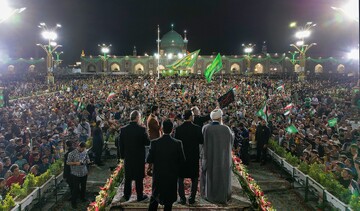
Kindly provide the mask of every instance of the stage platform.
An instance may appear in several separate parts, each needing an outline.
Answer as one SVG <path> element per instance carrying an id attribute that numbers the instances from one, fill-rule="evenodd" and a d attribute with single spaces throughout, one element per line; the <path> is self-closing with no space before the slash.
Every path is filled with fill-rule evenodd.
<path id="1" fill-rule="evenodd" d="M 196 210 L 218 211 L 219 210 L 235 211 L 246 210 L 253 210 L 250 202 L 246 194 L 243 192 L 241 187 L 235 176 L 233 174 L 232 179 L 232 198 L 227 205 L 215 204 L 209 202 L 203 199 L 199 195 L 199 190 L 197 193 L 196 199 L 196 203 L 192 205 L 186 204 L 187 205 L 182 205 L 176 202 L 173 205 L 173 211 Z M 132 195 L 129 201 L 120 204 L 120 200 L 123 195 L 123 182 L 119 187 L 115 196 L 110 206 L 111 211 L 119 210 L 123 211 L 127 210 L 136 211 L 143 211 L 148 209 L 149 199 L 142 202 L 136 202 L 136 193 L 134 185 L 135 185 L 133 181 Z M 144 180 L 144 193 L 151 197 L 151 184 L 152 178 L 147 176 Z M 190 180 L 188 178 L 185 182 L 185 192 L 187 199 L 189 196 L 190 184 Z M 163 210 L 163 206 L 159 205 L 159 210 Z"/>

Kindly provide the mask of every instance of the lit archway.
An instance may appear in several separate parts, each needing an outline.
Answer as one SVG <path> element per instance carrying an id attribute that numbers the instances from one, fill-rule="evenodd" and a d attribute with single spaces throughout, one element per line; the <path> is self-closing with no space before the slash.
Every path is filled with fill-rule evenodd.
<path id="1" fill-rule="evenodd" d="M 144 73 L 144 65 L 140 63 L 138 63 L 134 66 L 134 70 L 135 74 L 140 74 Z"/>
<path id="2" fill-rule="evenodd" d="M 28 71 L 31 72 L 35 72 L 35 65 L 31 65 L 28 67 Z"/>
<path id="3" fill-rule="evenodd" d="M 8 66 L 8 70 L 10 73 L 14 73 L 15 71 L 15 66 L 14 65 L 10 65 Z"/>
<path id="4" fill-rule="evenodd" d="M 110 66 L 111 71 L 117 72 L 120 71 L 120 65 L 116 63 L 111 64 L 111 68 Z"/>
<path id="5" fill-rule="evenodd" d="M 162 65 L 159 65 L 158 67 L 159 73 L 163 73 L 161 72 L 166 68 Z"/>
<path id="6" fill-rule="evenodd" d="M 345 66 L 343 64 L 339 64 L 337 68 L 337 72 L 340 73 L 344 73 L 345 71 Z"/>
<path id="7" fill-rule="evenodd" d="M 323 66 L 321 64 L 317 64 L 315 67 L 315 72 L 316 74 L 323 73 Z"/>
<path id="8" fill-rule="evenodd" d="M 259 63 L 255 65 L 254 73 L 257 74 L 262 74 L 264 70 L 263 65 Z"/>
<path id="9" fill-rule="evenodd" d="M 233 63 L 230 68 L 231 72 L 231 73 L 235 74 L 239 74 L 240 72 L 240 65 L 237 63 Z"/>

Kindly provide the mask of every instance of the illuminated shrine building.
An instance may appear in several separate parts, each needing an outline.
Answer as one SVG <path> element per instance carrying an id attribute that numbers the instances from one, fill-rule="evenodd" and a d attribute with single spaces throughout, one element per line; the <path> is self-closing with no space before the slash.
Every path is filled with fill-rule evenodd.
<path id="1" fill-rule="evenodd" d="M 80 57 L 81 65 L 81 73 L 88 74 L 96 73 L 97 74 L 144 74 L 157 75 L 159 70 L 160 75 L 167 66 L 172 64 L 189 53 L 197 50 L 188 45 L 189 41 L 185 32 L 183 36 L 172 29 L 160 38 L 160 55 L 157 54 L 157 43 L 155 42 L 152 54 L 138 55 L 135 45 L 132 55 L 109 55 L 95 56 L 87 55 L 83 50 Z M 210 65 L 218 53 L 222 56 L 223 69 L 218 74 L 253 74 L 276 75 L 292 74 L 298 71 L 299 67 L 298 60 L 292 60 L 291 56 L 280 53 L 269 53 L 265 42 L 263 48 L 258 51 L 254 48 L 254 52 L 262 52 L 257 54 L 243 55 L 222 55 L 221 52 L 214 52 L 212 55 L 203 55 L 201 51 L 194 66 L 185 70 L 187 74 L 204 74 L 205 69 Z M 353 65 L 348 60 L 338 60 L 332 57 L 315 59 L 310 57 L 306 59 L 306 74 L 312 75 L 330 74 L 344 74 L 349 75 Z M 44 59 L 26 61 L 22 59 L 10 61 L 6 64 L 8 72 L 14 73 L 23 70 L 31 72 L 41 72 L 45 68 Z"/>

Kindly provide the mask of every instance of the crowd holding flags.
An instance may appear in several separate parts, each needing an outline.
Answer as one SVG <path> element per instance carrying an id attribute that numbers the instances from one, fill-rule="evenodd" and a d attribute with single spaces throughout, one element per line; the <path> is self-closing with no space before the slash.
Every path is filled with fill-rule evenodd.
<path id="1" fill-rule="evenodd" d="M 266 100 L 262 108 L 259 108 L 261 109 L 257 112 L 257 116 L 258 116 L 265 120 L 266 122 L 268 118 L 267 117 L 267 109 Z"/>
<path id="2" fill-rule="evenodd" d="M 285 91 L 284 85 L 285 84 L 281 85 L 279 87 L 278 86 L 276 90 L 279 91 Z"/>
<path id="3" fill-rule="evenodd" d="M 218 97 L 218 101 L 220 108 L 222 108 L 226 107 L 231 103 L 235 101 L 235 97 L 233 88 L 231 89 L 227 92 L 227 93 L 223 95 L 219 98 Z"/>
<path id="4" fill-rule="evenodd" d="M 209 67 L 207 67 L 204 74 L 206 79 L 208 83 L 211 82 L 213 74 L 217 73 L 218 72 L 222 69 L 222 60 L 220 54 L 218 54 Z"/>
<path id="5" fill-rule="evenodd" d="M 284 107 L 285 113 L 284 114 L 285 116 L 290 114 L 291 110 L 295 105 L 292 103 L 288 104 L 288 105 Z"/>
<path id="6" fill-rule="evenodd" d="M 291 125 L 285 129 L 286 131 L 287 132 L 291 134 L 296 133 L 298 132 L 297 128 L 293 125 Z"/>
<path id="7" fill-rule="evenodd" d="M 334 127 L 337 123 L 337 118 L 333 118 L 333 119 L 328 120 L 328 124 L 330 127 Z"/>
<path id="8" fill-rule="evenodd" d="M 108 96 L 106 102 L 110 102 L 112 98 L 114 98 L 116 94 L 115 92 L 111 92 Z"/>

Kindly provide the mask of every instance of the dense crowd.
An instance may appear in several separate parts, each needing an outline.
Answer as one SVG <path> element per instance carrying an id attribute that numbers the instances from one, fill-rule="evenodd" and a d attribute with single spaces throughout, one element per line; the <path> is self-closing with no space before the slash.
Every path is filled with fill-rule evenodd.
<path id="1" fill-rule="evenodd" d="M 65 141 L 70 139 L 73 143 L 84 142 L 93 136 L 93 144 L 102 152 L 103 143 L 111 136 L 115 136 L 121 127 L 128 123 L 130 114 L 134 110 L 139 110 L 143 117 L 142 122 L 146 127 L 145 117 L 149 116 L 151 107 L 157 105 L 159 109 L 158 120 L 171 119 L 175 126 L 182 124 L 184 111 L 197 106 L 201 116 L 206 116 L 218 106 L 217 99 L 232 88 L 235 94 L 235 101 L 223 109 L 223 122 L 235 132 L 234 150 L 247 162 L 247 147 L 256 141 L 255 135 L 261 119 L 256 113 L 266 105 L 266 124 L 276 142 L 290 152 L 308 163 L 316 162 L 325 164 L 328 171 L 332 171 L 343 186 L 348 188 L 352 178 L 359 183 L 359 162 L 360 134 L 358 120 L 359 102 L 359 93 L 353 88 L 356 84 L 346 81 L 313 80 L 309 82 L 251 77 L 225 75 L 216 77 L 210 84 L 201 77 L 195 76 L 183 78 L 177 77 L 157 79 L 149 76 L 86 76 L 75 79 L 68 78 L 58 79 L 54 85 L 44 87 L 35 82 L 17 82 L 5 83 L 11 97 L 31 96 L 34 92 L 46 89 L 51 94 L 36 96 L 26 99 L 13 100 L 8 106 L 0 109 L 0 187 L 3 193 L 14 183 L 22 183 L 27 173 L 38 175 L 46 171 L 51 163 L 60 158 L 64 151 Z M 286 128 L 293 125 L 298 129 L 298 133 L 287 133 Z M 327 121 L 337 117 L 337 124 L 331 127 Z M 292 103 L 288 113 L 283 108 Z M 104 135 L 105 139 L 99 136 L 99 131 Z M 102 164 L 99 157 L 96 164 Z M 277 89 L 283 85 L 283 89 Z"/>

